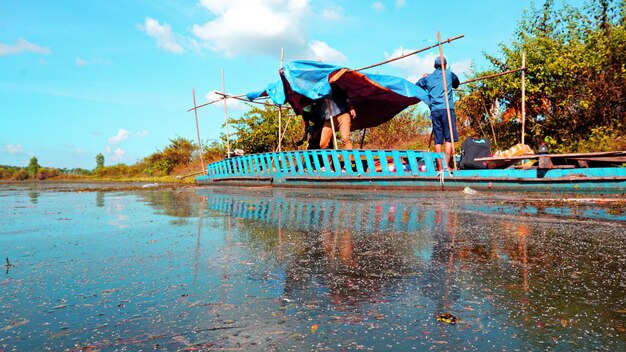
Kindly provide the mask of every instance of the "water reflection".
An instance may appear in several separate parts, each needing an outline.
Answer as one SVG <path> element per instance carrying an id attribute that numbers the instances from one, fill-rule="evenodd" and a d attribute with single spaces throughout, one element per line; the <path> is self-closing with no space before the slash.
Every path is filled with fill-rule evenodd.
<path id="1" fill-rule="evenodd" d="M 460 193 L 369 193 L 341 191 L 206 188 L 109 192 L 105 193 L 40 191 L 36 205 L 30 202 L 29 190 L 0 192 L 0 253 L 14 264 L 0 279 L 0 350 L 260 350 L 625 350 L 626 312 L 624 292 L 626 252 L 626 222 L 610 215 L 603 208 L 590 206 L 571 209 L 553 204 L 542 209 L 491 195 L 467 197 Z M 438 321 L 435 316 L 446 313 L 458 318 L 455 325 Z M 584 214 L 603 214 L 599 218 Z"/>
<path id="2" fill-rule="evenodd" d="M 318 194 L 313 192 L 265 190 L 260 192 L 210 191 L 206 193 L 208 208 L 236 219 L 234 226 L 252 248 L 263 249 L 262 258 L 273 257 L 284 268 L 283 305 L 286 314 L 296 317 L 305 312 L 309 320 L 328 319 L 337 324 L 375 325 L 388 328 L 396 323 L 405 326 L 391 338 L 403 347 L 428 346 L 439 343 L 466 348 L 464 340 L 479 333 L 493 342 L 475 341 L 469 345 L 471 349 L 516 348 L 520 347 L 570 349 L 624 346 L 624 270 L 614 263 L 625 259 L 624 222 L 606 223 L 599 226 L 597 222 L 580 220 L 574 223 L 567 217 L 554 218 L 554 214 L 568 214 L 571 210 L 563 209 L 529 217 L 512 215 L 515 207 L 485 204 L 478 206 L 470 199 L 450 199 L 435 195 L 419 198 L 398 196 L 368 197 L 361 194 Z M 460 319 L 456 329 L 435 321 L 435 315 L 449 313 Z M 357 345 L 386 347 L 370 337 L 354 338 Z M 416 337 L 411 326 L 420 330 Z M 327 333 L 340 336 L 339 330 Z"/>
<path id="3" fill-rule="evenodd" d="M 105 192 L 101 191 L 96 191 L 96 206 L 99 207 L 104 207 L 105 205 Z"/>

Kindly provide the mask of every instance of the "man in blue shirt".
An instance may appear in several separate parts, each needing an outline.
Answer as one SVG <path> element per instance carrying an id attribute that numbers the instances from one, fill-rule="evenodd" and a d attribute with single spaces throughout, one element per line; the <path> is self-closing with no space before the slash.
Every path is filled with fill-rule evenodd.
<path id="1" fill-rule="evenodd" d="M 447 61 L 444 57 L 443 70 L 445 69 L 448 96 L 453 134 L 453 140 L 451 139 L 447 113 L 446 108 L 445 94 L 442 71 L 441 58 L 437 57 L 434 63 L 435 71 L 430 74 L 426 74 L 415 84 L 428 92 L 429 96 L 429 107 L 431 111 L 431 118 L 435 144 L 434 152 L 442 152 L 442 145 L 445 139 L 445 161 L 447 166 L 453 149 L 451 144 L 458 140 L 456 125 L 456 118 L 454 108 L 453 89 L 458 87 L 460 83 L 458 77 L 447 68 Z M 441 169 L 440 161 L 438 159 L 439 169 Z"/>

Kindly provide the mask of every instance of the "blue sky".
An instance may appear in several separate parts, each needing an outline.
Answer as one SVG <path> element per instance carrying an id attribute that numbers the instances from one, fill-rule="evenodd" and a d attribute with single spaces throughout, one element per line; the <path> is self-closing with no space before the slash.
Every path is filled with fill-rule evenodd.
<path id="1" fill-rule="evenodd" d="M 192 106 L 192 89 L 196 90 L 197 104 L 213 99 L 215 90 L 221 90 L 221 71 L 224 69 L 226 92 L 240 94 L 261 89 L 268 83 L 276 81 L 280 60 L 280 49 L 284 48 L 285 60 L 310 59 L 356 68 L 382 61 L 398 54 L 435 44 L 438 30 L 444 39 L 464 34 L 464 38 L 443 47 L 454 71 L 462 77 L 473 65 L 480 69 L 488 68 L 481 52 L 498 54 L 498 43 L 508 43 L 524 10 L 533 1 L 514 0 L 447 1 L 389 0 L 191 0 L 187 1 L 117 0 L 64 0 L 60 1 L 0 0 L 0 165 L 26 166 L 33 155 L 42 166 L 94 169 L 96 154 L 104 153 L 106 165 L 121 163 L 131 164 L 166 146 L 170 139 L 178 136 L 196 140 L 194 115 L 185 111 Z M 432 71 L 432 61 L 438 50 L 433 50 L 367 71 L 400 76 L 413 81 L 424 73 Z M 223 104 L 216 104 L 199 110 L 200 133 L 203 140 L 218 138 L 224 121 Z M 229 102 L 229 116 L 236 117 L 245 112 L 245 106 L 237 102 Z M 581 1 L 570 0 L 565 3 L 579 5 Z"/>

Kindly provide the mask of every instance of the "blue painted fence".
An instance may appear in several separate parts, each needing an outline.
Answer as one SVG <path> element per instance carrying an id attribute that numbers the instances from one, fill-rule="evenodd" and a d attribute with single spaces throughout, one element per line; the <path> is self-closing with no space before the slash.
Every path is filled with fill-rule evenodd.
<path id="1" fill-rule="evenodd" d="M 312 176 L 319 177 L 357 176 L 404 176 L 409 175 L 436 176 L 435 159 L 441 157 L 436 153 L 408 150 L 403 151 L 397 150 L 298 150 L 292 151 L 247 155 L 226 159 L 209 165 L 207 169 L 207 177 L 213 179 L 238 177 L 249 178 Z"/>
<path id="2" fill-rule="evenodd" d="M 512 169 L 453 170 L 454 178 L 446 171 L 441 178 L 436 169 L 436 161 L 443 158 L 443 154 L 431 152 L 410 150 L 299 150 L 247 155 L 225 159 L 208 165 L 206 175 L 196 177 L 196 184 L 213 184 L 217 183 L 238 185 L 265 184 L 293 186 L 368 187 L 401 188 L 426 188 L 441 187 L 452 188 L 463 188 L 467 186 L 480 189 L 522 189 L 578 191 L 582 190 L 595 191 L 606 190 L 621 192 L 626 190 L 626 168 L 614 167 L 590 168 Z"/>

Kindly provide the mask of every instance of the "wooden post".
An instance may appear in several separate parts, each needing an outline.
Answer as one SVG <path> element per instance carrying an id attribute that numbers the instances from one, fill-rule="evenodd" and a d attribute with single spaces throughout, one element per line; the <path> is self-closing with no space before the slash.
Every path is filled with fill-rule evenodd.
<path id="1" fill-rule="evenodd" d="M 224 102 L 224 113 L 226 128 L 226 136 L 227 152 L 227 156 L 230 157 L 230 149 L 229 130 L 228 117 L 226 96 L 223 100 Z M 222 68 L 221 76 L 222 82 L 222 90 L 224 93 L 225 91 L 224 69 Z"/>
<path id="2" fill-rule="evenodd" d="M 281 106 L 278 106 L 278 152 L 282 152 L 282 110 Z M 281 48 L 280 61 L 280 69 L 282 69 L 284 60 L 284 48 Z"/>
<path id="3" fill-rule="evenodd" d="M 200 136 L 199 132 L 199 128 L 197 112 L 196 101 L 195 93 L 195 89 L 192 88 L 193 101 L 196 127 L 200 157 L 201 164 L 202 168 L 202 172 L 205 176 L 206 175 L 206 171 L 203 159 L 203 153 Z"/>
<path id="4" fill-rule="evenodd" d="M 448 93 L 446 73 L 447 65 L 445 65 L 445 61 L 442 48 L 440 32 L 437 32 L 437 37 L 439 49 L 440 58 L 442 67 L 442 71 L 444 91 L 446 106 L 447 115 L 449 126 L 450 137 L 451 141 L 452 151 L 450 156 L 453 160 L 454 169 L 456 170 L 457 168 L 455 154 L 454 138 L 451 117 L 450 107 L 450 103 L 448 97 Z M 445 158 L 445 137 L 444 140 L 444 161 L 446 161 Z M 448 165 L 445 166 L 448 167 Z"/>
<path id="5" fill-rule="evenodd" d="M 525 143 L 525 88 L 525 75 L 526 63 L 525 65 L 526 58 L 524 50 L 522 53 L 522 84 L 521 82 L 522 98 L 521 106 L 522 114 L 522 121 L 521 142 L 523 146 Z"/>

